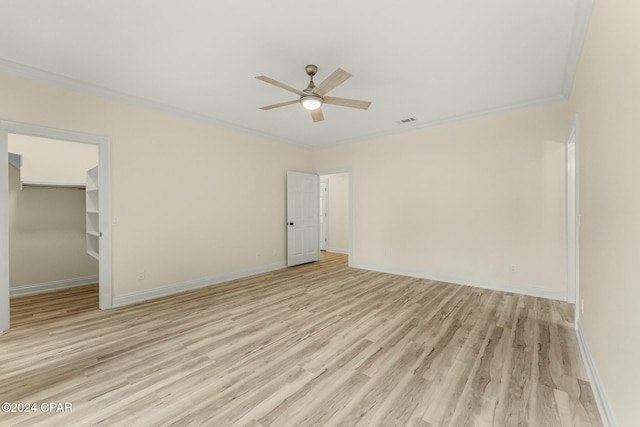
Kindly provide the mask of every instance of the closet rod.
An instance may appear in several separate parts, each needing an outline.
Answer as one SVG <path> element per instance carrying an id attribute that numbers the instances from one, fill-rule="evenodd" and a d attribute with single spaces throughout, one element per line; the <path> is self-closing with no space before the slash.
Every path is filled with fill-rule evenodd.
<path id="1" fill-rule="evenodd" d="M 68 183 L 70 184 L 62 183 L 56 183 L 34 182 L 30 182 L 23 181 L 21 184 L 21 189 L 28 188 L 53 189 L 60 189 L 81 190 L 85 190 L 86 187 L 85 184 L 76 184 Z"/>

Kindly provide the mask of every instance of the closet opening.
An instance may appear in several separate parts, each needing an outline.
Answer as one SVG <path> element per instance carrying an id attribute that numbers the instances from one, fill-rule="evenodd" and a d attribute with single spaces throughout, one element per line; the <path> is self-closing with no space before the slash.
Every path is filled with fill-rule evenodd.
<path id="1" fill-rule="evenodd" d="M 16 323 L 29 321 L 25 307 L 33 305 L 38 321 L 81 310 L 111 307 L 110 207 L 109 140 L 105 138 L 11 122 L 1 121 L 0 153 L 7 156 L 0 167 L 0 199 L 6 200 L 6 212 L 0 213 L 0 224 L 8 230 L 0 240 L 0 263 L 6 267 L 0 276 L 0 305 L 6 308 L 0 316 L 0 333 L 9 328 L 10 312 L 13 306 L 20 307 L 20 316 L 15 318 Z M 65 306 L 65 300 L 75 306 Z"/>

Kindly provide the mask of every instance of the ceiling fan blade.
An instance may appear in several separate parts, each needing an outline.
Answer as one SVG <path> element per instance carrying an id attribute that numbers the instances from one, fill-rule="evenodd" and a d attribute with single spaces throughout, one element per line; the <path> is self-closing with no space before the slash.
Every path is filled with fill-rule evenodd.
<path id="1" fill-rule="evenodd" d="M 311 110 L 310 112 L 314 123 L 317 122 L 322 121 L 324 120 L 324 116 L 322 110 L 319 108 L 315 110 Z"/>
<path id="2" fill-rule="evenodd" d="M 352 75 L 344 70 L 339 68 L 324 80 L 315 88 L 314 92 L 319 95 L 323 96 L 351 77 Z"/>
<path id="3" fill-rule="evenodd" d="M 256 79 L 266 82 L 279 87 L 286 90 L 294 93 L 298 95 L 302 95 L 305 94 L 301 91 L 285 84 L 265 76 L 256 76 Z"/>
<path id="4" fill-rule="evenodd" d="M 337 97 L 325 96 L 323 99 L 325 104 L 329 104 L 342 106 L 367 110 L 371 104 L 371 102 L 352 99 L 342 98 Z"/>
<path id="5" fill-rule="evenodd" d="M 261 110 L 268 110 L 276 108 L 293 104 L 299 103 L 299 100 L 297 99 L 289 101 L 288 101 L 276 104 L 260 107 Z"/>

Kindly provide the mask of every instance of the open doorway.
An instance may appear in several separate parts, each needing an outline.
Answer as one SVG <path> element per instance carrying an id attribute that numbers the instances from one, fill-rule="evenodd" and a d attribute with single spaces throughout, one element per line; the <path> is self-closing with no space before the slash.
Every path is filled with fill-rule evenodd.
<path id="1" fill-rule="evenodd" d="M 69 192 L 65 197 L 71 200 L 78 190 L 72 188 L 80 186 L 76 179 L 72 179 L 67 182 L 60 182 L 58 186 L 48 185 L 47 180 L 27 180 L 16 177 L 15 165 L 9 167 L 9 140 L 15 138 L 19 139 L 24 136 L 40 138 L 42 143 L 58 141 L 91 145 L 96 152 L 101 171 L 93 184 L 102 190 L 95 193 L 96 201 L 95 209 L 97 235 L 98 239 L 94 243 L 97 266 L 97 276 L 99 284 L 99 308 L 103 309 L 110 308 L 112 304 L 111 291 L 111 263 L 110 250 L 111 244 L 110 221 L 110 175 L 109 171 L 110 143 L 107 138 L 84 134 L 7 121 L 0 121 L 0 204 L 3 208 L 0 213 L 0 224 L 7 232 L 0 233 L 0 306 L 0 334 L 9 328 L 10 308 L 10 295 L 18 293 L 14 288 L 20 288 L 27 293 L 49 287 L 67 287 L 74 280 L 50 280 L 44 282 L 40 279 L 28 276 L 32 273 L 12 262 L 14 269 L 18 269 L 12 277 L 16 286 L 10 286 L 10 266 L 9 259 L 10 249 L 9 220 L 15 219 L 15 215 L 9 215 L 9 184 L 14 184 L 18 181 L 21 187 L 26 180 L 29 187 L 28 202 L 34 207 L 35 199 L 42 198 L 52 204 L 52 189 Z M 76 278 L 77 285 L 84 280 L 95 279 L 96 275 L 90 275 Z M 34 243 L 21 241 L 22 248 Z M 48 245 L 36 237 L 36 244 Z M 32 270 L 41 269 L 42 265 L 33 265 Z M 19 226 L 24 226 L 26 220 L 22 217 Z M 86 210 L 79 214 L 85 220 Z M 76 193 L 75 196 L 85 195 L 84 188 L 82 193 Z M 20 283 L 24 281 L 30 282 L 35 281 L 39 283 Z M 12 160 L 16 163 L 16 156 L 12 155 Z M 36 235 L 32 233 L 26 240 Z M 90 254 L 81 254 L 90 258 Z"/>
<path id="2" fill-rule="evenodd" d="M 351 247 L 351 211 L 350 206 L 351 182 L 351 174 L 349 170 L 343 171 L 334 171 L 320 174 L 320 249 L 325 252 L 349 255 Z"/>
<path id="3" fill-rule="evenodd" d="M 8 140 L 9 162 L 9 250 L 10 296 L 14 297 L 98 283 L 99 257 L 88 253 L 87 245 L 99 236 L 87 234 L 87 223 L 98 229 L 96 213 L 86 211 L 93 193 L 86 189 L 87 171 L 98 167 L 98 146 L 10 133 Z M 97 297 L 94 306 L 98 307 Z"/>

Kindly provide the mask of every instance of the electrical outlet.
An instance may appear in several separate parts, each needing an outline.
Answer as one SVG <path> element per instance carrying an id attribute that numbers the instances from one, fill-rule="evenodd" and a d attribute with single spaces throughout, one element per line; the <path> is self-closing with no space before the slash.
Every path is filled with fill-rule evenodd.
<path id="1" fill-rule="evenodd" d="M 509 267 L 510 272 L 514 273 L 515 271 L 516 273 L 516 266 L 515 264 L 511 264 Z"/>
<path id="2" fill-rule="evenodd" d="M 145 280 L 146 276 L 145 270 L 139 270 L 137 273 L 138 280 Z"/>

